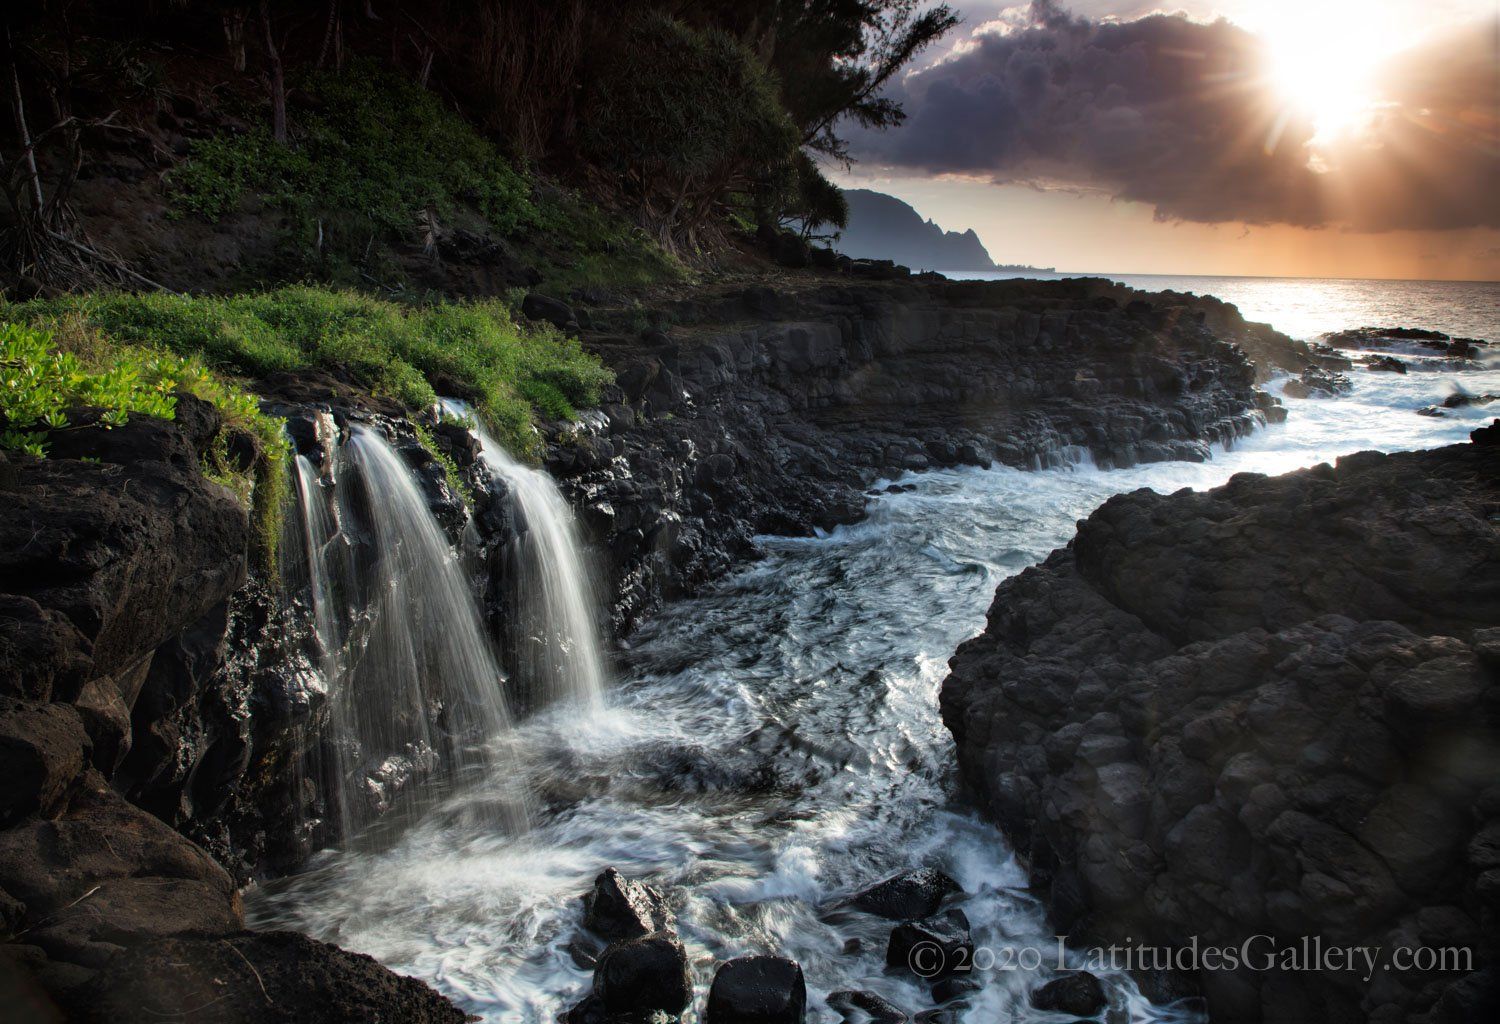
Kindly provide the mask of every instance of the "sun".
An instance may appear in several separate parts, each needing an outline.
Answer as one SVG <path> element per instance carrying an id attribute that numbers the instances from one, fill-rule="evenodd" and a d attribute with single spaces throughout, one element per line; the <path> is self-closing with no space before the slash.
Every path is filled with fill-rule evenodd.
<path id="1" fill-rule="evenodd" d="M 1266 43 L 1268 59 L 1267 83 L 1287 109 L 1311 119 L 1317 138 L 1326 141 L 1352 130 L 1377 107 L 1379 96 L 1378 68 L 1382 60 L 1402 45 L 1398 28 L 1389 18 L 1381 16 L 1381 5 L 1347 0 L 1305 0 L 1297 3 L 1268 1 L 1256 30 Z"/>
<path id="2" fill-rule="evenodd" d="M 1270 83 L 1285 104 L 1311 119 L 1317 137 L 1330 139 L 1351 130 L 1375 107 L 1377 99 L 1374 80 L 1375 60 L 1367 51 L 1344 46 L 1335 41 L 1299 38 L 1274 45 L 1271 56 Z"/>

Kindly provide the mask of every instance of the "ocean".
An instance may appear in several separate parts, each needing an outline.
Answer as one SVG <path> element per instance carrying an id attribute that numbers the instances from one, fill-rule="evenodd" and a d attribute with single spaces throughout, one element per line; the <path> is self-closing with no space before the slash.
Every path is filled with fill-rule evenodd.
<path id="1" fill-rule="evenodd" d="M 1310 340 L 1329 331 L 1366 326 L 1385 327 L 1408 326 L 1439 330 L 1452 335 L 1500 342 L 1500 282 L 1474 282 L 1113 274 L 1037 274 L 1024 276 L 1044 280 L 1083 276 L 1104 277 L 1147 291 L 1169 290 L 1215 296 L 1236 305 L 1248 320 L 1267 323 L 1297 339 Z M 994 272 L 948 271 L 944 274 L 955 279 L 990 280 L 1012 278 L 1014 274 Z"/>

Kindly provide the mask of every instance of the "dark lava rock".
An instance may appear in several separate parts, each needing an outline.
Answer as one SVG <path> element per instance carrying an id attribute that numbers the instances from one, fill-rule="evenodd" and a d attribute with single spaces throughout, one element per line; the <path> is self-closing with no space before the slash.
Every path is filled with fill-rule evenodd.
<path id="1" fill-rule="evenodd" d="M 1102 984 L 1096 976 L 1086 972 L 1071 973 L 1047 983 L 1032 994 L 1032 1005 L 1041 1010 L 1054 1011 L 1080 1017 L 1094 1017 L 1107 1006 L 1107 998 Z"/>
<path id="2" fill-rule="evenodd" d="M 967 918 L 961 911 L 955 909 L 918 921 L 906 921 L 893 929 L 887 947 L 886 964 L 889 969 L 908 972 L 929 980 L 944 978 L 971 965 L 973 961 L 973 943 Z"/>
<path id="3" fill-rule="evenodd" d="M 1254 388 L 1276 365 L 1297 372 L 1326 358 L 1263 325 L 1249 324 L 1229 305 L 1189 295 L 1154 295 L 1150 317 L 1131 316 L 1125 307 L 1142 294 L 1104 280 L 968 282 L 915 278 L 896 266 L 860 262 L 849 280 L 787 280 L 767 285 L 708 287 L 645 314 L 648 321 L 673 325 L 667 332 L 621 320 L 589 338 L 617 377 L 602 393 L 599 412 L 550 426 L 545 464 L 592 531 L 613 580 L 612 626 L 621 635 L 665 600 L 691 593 L 755 551 L 759 534 L 810 535 L 866 515 L 865 489 L 908 468 L 999 462 L 1024 467 L 1058 464 L 1066 450 L 1088 449 L 1101 464 L 1116 466 L 1178 458 L 1203 460 L 1213 442 L 1228 442 L 1285 413 Z"/>
<path id="4" fill-rule="evenodd" d="M 720 965 L 713 979 L 705 1009 L 704 1024 L 800 1024 L 804 1017 L 806 1006 L 806 986 L 800 965 L 788 958 L 766 955 L 752 955 L 732 959 Z"/>
<path id="5" fill-rule="evenodd" d="M 1462 391 L 1456 391 L 1444 399 L 1442 406 L 1448 409 L 1460 408 L 1477 405 L 1485 405 L 1500 399 L 1500 395 L 1487 393 L 1483 394 L 1473 394 Z"/>
<path id="6" fill-rule="evenodd" d="M 851 900 L 851 905 L 862 911 L 893 920 L 913 920 L 929 917 L 937 911 L 947 896 L 962 892 L 961 886 L 949 876 L 935 869 L 925 868 L 891 877 L 855 895 Z"/>
<path id="7" fill-rule="evenodd" d="M 674 930 L 675 918 L 666 905 L 664 896 L 653 887 L 625 878 L 611 866 L 596 878 L 593 889 L 582 897 L 584 908 L 584 926 L 601 937 L 611 941 L 638 937 L 657 932 Z"/>
<path id="8" fill-rule="evenodd" d="M 1390 455 L 1367 452 L 1277 478 L 1242 473 L 1215 491 L 1116 495 L 1081 523 L 1072 544 L 998 587 L 984 634 L 959 648 L 941 692 L 943 718 L 956 739 L 962 776 L 1028 859 L 1060 931 L 1085 930 L 1093 943 L 1191 934 L 1204 946 L 1236 947 L 1253 935 L 1306 936 L 1329 945 L 1454 947 L 1472 953 L 1472 974 L 1322 971 L 1201 971 L 1194 978 L 1214 1020 L 1448 1020 L 1447 1005 L 1495 963 L 1500 879 L 1500 838 L 1500 666 L 1494 641 L 1500 621 L 1500 428 L 1475 430 L 1472 444 Z"/>
<path id="9" fill-rule="evenodd" d="M 528 294 L 522 299 L 521 312 L 527 319 L 547 322 L 560 329 L 567 329 L 570 325 L 576 329 L 577 319 L 575 312 L 566 302 L 533 292 Z"/>
<path id="10" fill-rule="evenodd" d="M 177 1019 L 211 1021 L 222 1024 L 346 1024 L 357 1020 L 411 1024 L 464 1024 L 466 1015 L 420 980 L 395 974 L 370 957 L 349 952 L 293 932 L 244 932 L 219 938 L 170 939 L 123 952 L 100 971 L 73 1012 L 73 1019 L 91 1024 L 117 1024 L 121 1021 Z"/>
<path id="11" fill-rule="evenodd" d="M 1303 370 L 1298 378 L 1287 381 L 1282 388 L 1287 396 L 1297 398 L 1320 397 L 1332 397 L 1352 391 L 1352 381 L 1344 374 L 1330 371 L 1321 367 L 1313 366 Z"/>
<path id="12" fill-rule="evenodd" d="M 909 1018 L 905 1012 L 879 995 L 865 991 L 846 991 L 831 992 L 826 1001 L 829 1007 L 839 1013 L 844 1021 L 854 1024 L 906 1024 Z"/>
<path id="13" fill-rule="evenodd" d="M 1372 372 L 1391 372 L 1403 375 L 1407 373 L 1407 365 L 1400 360 L 1391 356 L 1371 356 L 1366 363 L 1367 369 Z"/>
<path id="14" fill-rule="evenodd" d="M 0 697 L 0 802 L 0 827 L 29 814 L 40 813 L 46 817 L 54 814 L 84 770 L 89 741 L 77 712 L 65 704 L 43 704 Z"/>
<path id="15" fill-rule="evenodd" d="M 642 937 L 618 941 L 609 946 L 600 957 L 594 976 L 594 993 L 601 1009 L 615 1020 L 645 1021 L 657 1010 L 676 1016 L 688 1005 L 692 996 L 692 977 L 686 952 L 681 942 L 674 936 L 662 932 Z"/>
<path id="16" fill-rule="evenodd" d="M 931 989 L 931 995 L 934 1002 L 943 1004 L 964 998 L 980 990 L 983 986 L 972 971 L 948 976 L 934 983 Z"/>

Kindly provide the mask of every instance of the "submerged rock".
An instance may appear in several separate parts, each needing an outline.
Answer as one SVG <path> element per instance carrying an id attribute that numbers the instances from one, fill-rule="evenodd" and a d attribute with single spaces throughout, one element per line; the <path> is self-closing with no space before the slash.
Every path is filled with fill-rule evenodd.
<path id="1" fill-rule="evenodd" d="M 704 1024 L 801 1024 L 806 1010 L 806 989 L 802 969 L 797 962 L 787 958 L 768 955 L 752 955 L 732 959 L 720 965 L 713 979 L 705 1009 Z"/>
<path id="2" fill-rule="evenodd" d="M 601 1010 L 612 1020 L 646 1022 L 657 1012 L 675 1016 L 681 1013 L 692 998 L 692 976 L 686 951 L 676 936 L 655 932 L 646 936 L 618 941 L 609 946 L 600 957 L 594 976 L 593 993 Z"/>
<path id="3" fill-rule="evenodd" d="M 625 878 L 612 866 L 596 877 L 593 889 L 582 897 L 584 908 L 584 927 L 607 940 L 629 939 L 657 932 L 672 931 L 675 927 L 675 918 L 661 893 L 649 885 Z"/>
<path id="4" fill-rule="evenodd" d="M 865 991 L 845 991 L 832 992 L 826 1000 L 829 1007 L 839 1013 L 845 1022 L 852 1024 L 906 1024 L 909 1018 L 903 1010 L 877 994 Z"/>
<path id="5" fill-rule="evenodd" d="M 919 921 L 904 922 L 893 929 L 887 947 L 886 964 L 889 969 L 911 973 L 928 980 L 945 978 L 972 966 L 974 948 L 967 917 L 960 910 L 954 909 Z"/>
<path id="6" fill-rule="evenodd" d="M 1068 1014 L 1078 1017 L 1094 1017 L 1107 1006 L 1107 997 L 1099 979 L 1088 972 L 1071 973 L 1047 983 L 1033 993 L 1031 999 L 1032 1005 L 1038 1009 Z"/>
<path id="7" fill-rule="evenodd" d="M 961 892 L 963 888 L 949 876 L 935 869 L 925 868 L 891 877 L 855 895 L 850 902 L 856 909 L 893 920 L 912 920 L 929 917 L 937 911 L 946 897 Z"/>

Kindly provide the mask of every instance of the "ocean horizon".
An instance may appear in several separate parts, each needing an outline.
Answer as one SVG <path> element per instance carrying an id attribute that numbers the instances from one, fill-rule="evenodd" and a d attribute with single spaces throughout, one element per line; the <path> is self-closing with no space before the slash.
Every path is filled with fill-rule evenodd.
<path id="1" fill-rule="evenodd" d="M 1500 341 L 1500 282 L 1331 278 L 1268 277 L 1210 275 L 1123 274 L 1108 272 L 1015 273 L 1003 271 L 939 271 L 954 280 L 999 280 L 1019 278 L 1047 280 L 1083 277 L 1105 278 L 1148 291 L 1174 291 L 1213 296 L 1235 305 L 1248 320 L 1267 323 L 1293 337 L 1308 340 L 1331 331 L 1360 327 L 1421 327 L 1457 336 Z"/>

